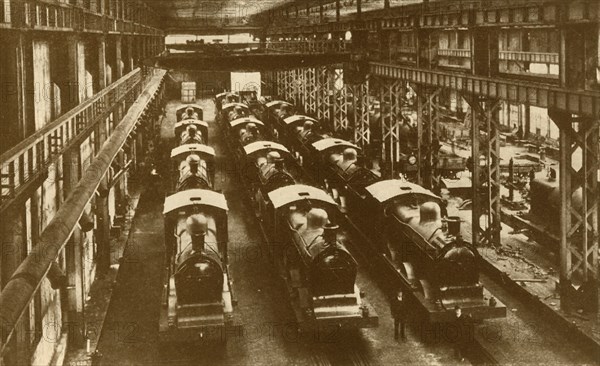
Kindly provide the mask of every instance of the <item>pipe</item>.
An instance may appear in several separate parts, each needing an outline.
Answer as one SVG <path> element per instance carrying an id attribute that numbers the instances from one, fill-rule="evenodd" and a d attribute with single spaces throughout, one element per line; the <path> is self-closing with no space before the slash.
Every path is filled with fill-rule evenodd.
<path id="1" fill-rule="evenodd" d="M 82 215 L 85 208 L 97 189 L 115 157 L 121 149 L 129 135 L 146 109 L 147 104 L 151 102 L 162 83 L 166 71 L 160 69 L 151 80 L 148 86 L 131 106 L 121 122 L 117 126 L 74 189 L 48 225 L 41 234 L 37 245 L 19 266 L 0 294 L 0 312 L 1 352 L 4 353 L 5 347 L 13 333 L 17 324 L 49 270 L 51 263 L 57 259 L 58 255 L 65 245 Z"/>

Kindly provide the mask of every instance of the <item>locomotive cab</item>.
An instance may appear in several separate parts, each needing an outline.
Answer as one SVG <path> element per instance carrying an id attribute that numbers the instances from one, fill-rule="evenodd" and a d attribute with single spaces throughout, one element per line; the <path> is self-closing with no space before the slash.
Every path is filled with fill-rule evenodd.
<path id="1" fill-rule="evenodd" d="M 251 117 L 242 117 L 229 122 L 228 130 L 228 134 L 231 139 L 237 139 L 242 145 L 246 145 L 264 139 L 266 132 L 263 122 Z"/>
<path id="2" fill-rule="evenodd" d="M 202 144 L 184 144 L 171 150 L 172 173 L 174 177 L 179 177 L 177 181 L 171 188 L 171 191 L 179 191 L 192 188 L 212 189 L 214 185 L 214 176 L 215 172 L 214 161 L 215 153 L 213 148 Z M 190 159 L 193 155 L 196 157 Z"/>
<path id="3" fill-rule="evenodd" d="M 217 117 L 221 111 L 224 104 L 226 104 L 236 102 L 240 102 L 240 100 L 239 95 L 238 95 L 234 92 L 229 91 L 231 92 L 223 92 L 216 95 L 214 100 L 217 114 Z"/>
<path id="4" fill-rule="evenodd" d="M 204 144 L 208 143 L 208 123 L 204 121 L 196 119 L 188 119 L 179 122 L 175 124 L 175 135 L 179 140 L 181 144 L 192 143 L 197 143 Z"/>
<path id="5" fill-rule="evenodd" d="M 202 120 L 203 118 L 203 109 L 199 105 L 193 104 L 188 104 L 176 109 L 176 118 L 178 122 L 189 119 Z"/>
<path id="6" fill-rule="evenodd" d="M 242 103 L 236 102 L 232 103 L 224 104 L 221 111 L 222 121 L 232 121 L 236 119 L 250 116 L 250 111 L 248 106 Z"/>
<path id="7" fill-rule="evenodd" d="M 293 105 L 285 101 L 280 100 L 277 100 L 266 103 L 266 107 L 270 110 L 274 117 L 278 119 L 284 119 L 291 116 L 295 114 Z"/>
<path id="8" fill-rule="evenodd" d="M 286 162 L 292 162 L 293 158 L 289 151 L 284 146 L 274 142 L 268 141 L 258 141 L 244 146 L 244 150 L 248 167 L 247 172 L 252 175 L 248 177 L 251 182 L 254 182 L 261 187 L 265 194 L 275 189 L 288 185 L 294 184 L 295 181 L 286 168 Z"/>

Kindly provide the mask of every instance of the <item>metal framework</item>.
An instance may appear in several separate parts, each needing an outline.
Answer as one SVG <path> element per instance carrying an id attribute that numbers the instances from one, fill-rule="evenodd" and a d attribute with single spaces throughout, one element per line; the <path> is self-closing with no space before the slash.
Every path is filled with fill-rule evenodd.
<path id="1" fill-rule="evenodd" d="M 560 279 L 561 299 L 566 298 L 573 299 L 572 292 L 572 283 L 591 284 L 584 291 L 584 301 L 589 301 L 589 296 L 594 297 L 593 301 L 598 307 L 598 289 L 596 283 L 598 279 L 599 210 L 598 179 L 597 173 L 600 168 L 599 143 L 600 121 L 587 118 L 577 117 L 567 113 L 549 110 L 550 116 L 560 128 L 560 148 L 561 154 L 560 175 L 561 197 L 563 203 L 561 213 L 561 252 Z M 581 204 L 574 203 L 573 198 L 579 191 L 581 195 Z M 561 301 L 561 307 L 566 308 L 570 306 L 565 301 Z"/>
<path id="2" fill-rule="evenodd" d="M 399 80 L 387 79 L 378 78 L 375 85 L 371 89 L 374 93 L 375 97 L 380 101 L 381 111 L 382 145 L 382 158 L 386 173 L 391 177 L 397 177 L 399 160 L 401 152 L 399 139 L 402 104 L 402 96 L 405 90 L 405 83 Z"/>
<path id="3" fill-rule="evenodd" d="M 439 136 L 439 95 L 442 89 L 422 87 L 413 84 L 413 88 L 417 95 L 417 100 L 418 160 L 420 163 L 418 166 L 418 182 L 427 188 L 437 192 L 440 188 L 441 178 L 438 168 L 438 155 L 440 139 Z"/>
<path id="4" fill-rule="evenodd" d="M 331 115 L 329 99 L 329 74 L 328 70 L 326 66 L 321 66 L 316 69 L 317 75 L 317 81 L 318 109 L 318 119 L 322 121 L 330 121 Z"/>
<path id="5" fill-rule="evenodd" d="M 473 170 L 472 182 L 473 192 L 472 219 L 472 242 L 479 246 L 495 246 L 500 244 L 501 219 L 500 208 L 500 152 L 499 111 L 503 101 L 496 99 L 488 99 L 470 95 L 464 97 L 472 108 L 472 130 L 472 148 Z M 481 216 L 486 216 L 482 227 Z"/>
<path id="6" fill-rule="evenodd" d="M 270 71 L 261 74 L 262 79 L 261 82 L 262 87 L 261 90 L 261 94 L 264 95 L 268 95 L 273 96 L 278 93 L 276 93 L 276 87 L 277 89 L 276 80 L 276 76 L 274 72 Z"/>
<path id="7" fill-rule="evenodd" d="M 354 106 L 354 137 L 355 143 L 363 149 L 370 145 L 370 121 L 369 106 L 370 102 L 369 93 L 369 80 L 368 79 L 363 83 L 351 86 Z"/>
<path id="8" fill-rule="evenodd" d="M 334 131 L 338 132 L 347 130 L 349 125 L 348 116 L 348 104 L 346 86 L 343 81 L 343 69 L 335 66 L 329 67 L 329 84 L 332 98 L 333 116 L 333 123 Z"/>
<path id="9" fill-rule="evenodd" d="M 293 100 L 294 103 L 296 103 L 296 95 L 297 85 L 295 81 L 295 70 L 287 70 L 285 71 L 286 89 L 286 99 L 289 100 Z"/>
<path id="10" fill-rule="evenodd" d="M 318 90 L 316 78 L 317 73 L 315 68 L 312 67 L 305 69 L 305 104 L 304 102 L 306 112 L 313 115 L 317 113 L 317 96 Z"/>
<path id="11" fill-rule="evenodd" d="M 285 84 L 283 83 L 285 82 L 284 77 L 283 71 L 276 71 L 275 74 L 275 82 L 276 84 L 275 93 L 277 96 L 284 97 Z"/>

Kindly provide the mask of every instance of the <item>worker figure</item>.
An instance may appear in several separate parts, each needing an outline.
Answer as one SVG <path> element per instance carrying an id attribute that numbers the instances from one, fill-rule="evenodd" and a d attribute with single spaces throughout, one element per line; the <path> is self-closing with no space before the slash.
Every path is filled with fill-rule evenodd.
<path id="1" fill-rule="evenodd" d="M 532 181 L 536 178 L 535 173 L 536 173 L 534 168 L 532 167 L 530 171 L 529 170 L 529 175 L 530 185 Z"/>
<path id="2" fill-rule="evenodd" d="M 556 181 L 557 175 L 557 173 L 555 169 L 551 167 L 549 169 L 548 176 L 548 180 L 551 181 Z"/>
<path id="3" fill-rule="evenodd" d="M 524 134 L 522 125 L 519 125 L 517 132 L 517 138 L 518 140 L 522 140 L 524 138 Z"/>
<path id="4" fill-rule="evenodd" d="M 455 306 L 455 324 L 458 331 L 458 336 L 455 343 L 455 355 L 456 359 L 460 361 L 464 361 L 464 357 L 471 343 L 472 335 L 473 323 L 470 316 L 462 313 L 460 306 Z"/>
<path id="5" fill-rule="evenodd" d="M 398 332 L 400 329 L 400 333 L 402 340 L 406 340 L 405 330 L 406 320 L 406 311 L 402 291 L 398 291 L 397 296 L 392 300 L 391 304 L 391 308 L 392 316 L 394 320 L 394 339 L 398 341 Z"/>
<path id="6" fill-rule="evenodd" d="M 161 177 L 155 164 L 151 164 L 150 170 L 149 173 L 149 187 L 148 191 L 151 198 L 157 198 L 161 197 Z"/>

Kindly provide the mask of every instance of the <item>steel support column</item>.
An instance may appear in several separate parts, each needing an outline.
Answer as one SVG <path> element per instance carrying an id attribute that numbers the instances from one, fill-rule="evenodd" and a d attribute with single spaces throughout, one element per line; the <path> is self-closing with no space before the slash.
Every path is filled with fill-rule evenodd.
<path id="1" fill-rule="evenodd" d="M 346 88 L 343 78 L 343 69 L 332 65 L 329 69 L 330 86 L 332 94 L 333 112 L 333 127 L 335 132 L 343 131 L 347 131 L 348 127 L 347 107 Z"/>
<path id="2" fill-rule="evenodd" d="M 382 157 L 383 161 L 381 166 L 385 168 L 386 173 L 388 177 L 394 178 L 398 178 L 400 155 L 401 154 L 399 137 L 401 116 L 401 98 L 405 89 L 402 81 L 395 79 L 385 79 L 381 81 L 380 99 L 382 124 Z"/>
<path id="3" fill-rule="evenodd" d="M 275 94 L 280 98 L 284 98 L 285 83 L 284 76 L 284 71 L 276 71 L 275 74 L 275 81 L 276 85 Z"/>
<path id="4" fill-rule="evenodd" d="M 599 242 L 598 223 L 599 214 L 598 177 L 600 154 L 598 147 L 600 130 L 600 120 L 579 117 L 550 110 L 549 115 L 560 128 L 560 146 L 561 156 L 560 167 L 561 215 L 561 249 L 560 282 L 561 308 L 568 309 L 573 305 L 598 311 L 598 246 Z M 577 293 L 573 287 L 574 283 L 582 285 Z M 576 201 L 580 195 L 582 203 Z"/>
<path id="5" fill-rule="evenodd" d="M 306 112 L 312 115 L 317 114 L 317 98 L 318 88 L 316 78 L 317 73 L 315 67 L 311 67 L 306 69 L 306 83 L 305 87 L 306 93 L 306 99 L 305 108 Z"/>
<path id="6" fill-rule="evenodd" d="M 472 221 L 472 241 L 474 245 L 481 246 L 496 245 L 500 243 L 501 220 L 500 211 L 500 154 L 499 111 L 502 101 L 490 99 L 479 99 L 473 96 L 464 97 L 472 107 L 472 148 L 473 170 L 472 184 L 473 188 Z M 485 215 L 484 225 L 482 227 L 481 218 Z"/>
<path id="7" fill-rule="evenodd" d="M 305 92 L 306 94 L 306 79 L 305 68 L 297 68 L 296 71 L 295 84 L 296 82 L 296 105 L 303 111 L 305 111 L 306 97 Z"/>
<path id="8" fill-rule="evenodd" d="M 329 74 L 326 66 L 321 66 L 317 68 L 317 78 L 316 85 L 317 83 L 318 107 L 318 119 L 321 121 L 326 121 L 328 124 L 331 118 L 329 95 Z"/>
<path id="9" fill-rule="evenodd" d="M 285 92 L 286 100 L 291 101 L 295 104 L 296 103 L 295 96 L 295 91 L 296 87 L 295 80 L 295 74 L 294 70 L 286 70 L 285 73 Z"/>
<path id="10" fill-rule="evenodd" d="M 414 89 L 417 95 L 417 125 L 418 137 L 417 141 L 418 151 L 418 183 L 435 192 L 439 192 L 441 181 L 441 177 L 438 168 L 438 156 L 440 144 L 439 133 L 439 95 L 442 88 L 430 88 L 415 86 Z"/>
<path id="11" fill-rule="evenodd" d="M 363 83 L 351 86 L 354 106 L 354 139 L 356 144 L 364 150 L 370 143 L 370 120 L 369 107 L 370 103 L 369 96 L 369 82 L 368 77 Z"/>

